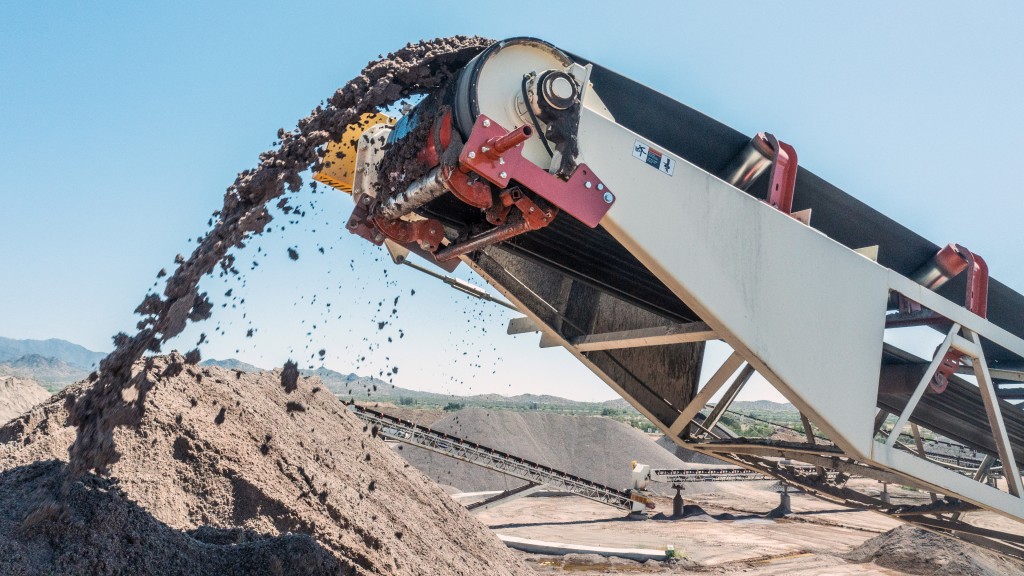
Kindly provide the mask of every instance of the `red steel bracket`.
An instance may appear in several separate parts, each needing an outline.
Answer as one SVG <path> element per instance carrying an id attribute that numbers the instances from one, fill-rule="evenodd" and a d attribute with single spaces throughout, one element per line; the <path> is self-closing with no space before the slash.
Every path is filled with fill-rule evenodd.
<path id="1" fill-rule="evenodd" d="M 417 243 L 422 250 L 433 253 L 438 249 L 444 236 L 444 229 L 442 224 L 434 219 L 410 221 L 399 219 L 389 220 L 375 216 L 373 223 L 386 237 L 402 245 Z"/>
<path id="2" fill-rule="evenodd" d="M 967 286 L 964 306 L 973 313 L 983 318 L 987 318 L 987 307 L 989 276 L 989 270 L 986 262 L 982 257 L 969 251 L 958 243 L 955 248 L 967 262 Z"/>
<path id="3" fill-rule="evenodd" d="M 958 244 L 950 244 L 943 248 L 936 256 L 935 261 L 950 271 L 954 271 L 953 276 L 967 269 L 967 282 L 964 306 L 971 312 L 983 318 L 987 318 L 987 305 L 989 274 L 988 268 L 984 259 Z M 959 368 L 964 355 L 955 349 L 950 349 L 945 355 L 930 384 L 933 390 L 940 393 L 945 390 L 949 379 Z M 958 264 L 954 259 L 959 260 Z"/>
<path id="4" fill-rule="evenodd" d="M 379 246 L 383 244 L 384 238 L 379 232 L 377 228 L 369 221 L 369 213 L 373 205 L 371 204 L 372 200 L 369 196 L 361 195 L 356 201 L 356 205 L 347 223 L 347 227 L 350 232 L 369 241 L 374 244 Z"/>
<path id="5" fill-rule="evenodd" d="M 458 160 L 463 169 L 473 171 L 500 188 L 507 188 L 512 179 L 590 227 L 596 227 L 610 208 L 615 198 L 602 181 L 584 164 L 578 165 L 567 182 L 554 176 L 522 156 L 522 143 L 532 135 L 532 128 L 526 124 L 511 132 L 486 116 L 480 114 Z"/>
<path id="6" fill-rule="evenodd" d="M 795 189 L 795 185 L 798 166 L 798 157 L 794 148 L 790 145 L 778 140 L 775 136 L 769 133 L 759 133 L 758 137 L 766 141 L 774 153 L 769 182 L 769 191 L 767 203 L 786 214 L 791 214 Z"/>

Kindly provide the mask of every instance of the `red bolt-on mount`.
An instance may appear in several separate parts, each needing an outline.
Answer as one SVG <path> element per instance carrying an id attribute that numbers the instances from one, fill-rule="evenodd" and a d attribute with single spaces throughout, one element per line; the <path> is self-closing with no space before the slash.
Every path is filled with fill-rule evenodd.
<path id="1" fill-rule="evenodd" d="M 793 202 L 798 165 L 798 157 L 794 147 L 784 142 L 780 141 L 770 133 L 762 132 L 756 136 L 770 147 L 773 153 L 769 184 L 767 203 L 782 212 L 788 214 L 792 213 Z"/>
<path id="2" fill-rule="evenodd" d="M 563 180 L 523 157 L 521 144 L 533 134 L 532 127 L 525 125 L 511 131 L 506 130 L 495 121 L 480 114 L 467 140 L 459 158 L 462 170 L 471 171 L 498 187 L 504 189 L 509 187 L 512 180 L 532 191 L 551 204 L 590 227 L 596 227 L 614 202 L 614 195 L 586 164 L 579 164 L 567 180 Z"/>
<path id="3" fill-rule="evenodd" d="M 489 138 L 480 149 L 482 153 L 492 160 L 499 160 L 502 154 L 529 139 L 533 132 L 532 127 L 525 125 L 517 129 L 502 136 L 497 136 Z"/>
<path id="4" fill-rule="evenodd" d="M 988 266 L 982 257 L 973 253 L 961 245 L 948 244 L 932 260 L 932 264 L 937 268 L 937 273 L 946 278 L 952 278 L 967 270 L 967 281 L 964 307 L 973 313 L 983 318 L 987 318 L 987 304 L 989 277 Z M 944 391 L 948 383 L 948 378 L 958 370 L 964 355 L 955 349 L 950 349 L 945 355 L 930 385 L 935 392 L 940 393 Z"/>

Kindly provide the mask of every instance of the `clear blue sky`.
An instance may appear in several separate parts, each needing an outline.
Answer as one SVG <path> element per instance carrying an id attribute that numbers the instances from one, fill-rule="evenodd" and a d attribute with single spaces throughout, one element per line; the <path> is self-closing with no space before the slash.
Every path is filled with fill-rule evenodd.
<path id="1" fill-rule="evenodd" d="M 131 311 L 176 253 L 189 253 L 228 184 L 271 144 L 278 127 L 288 127 L 375 57 L 416 39 L 461 33 L 494 37 L 539 36 L 643 82 L 748 134 L 768 129 L 797 147 L 802 164 L 937 243 L 956 241 L 986 256 L 995 277 L 1019 290 L 1024 289 L 1020 224 L 1024 206 L 1017 175 L 1024 124 L 1024 48 L 1020 39 L 1024 4 L 921 2 L 522 2 L 512 4 L 471 2 L 326 3 L 274 2 L 0 2 L 0 331 L 0 335 L 19 338 L 62 338 L 107 351 L 111 334 L 135 324 Z M 210 333 L 219 319 L 226 331 L 203 350 L 208 357 L 235 356 L 268 367 L 327 348 L 326 365 L 345 372 L 356 365 L 363 373 L 402 367 L 394 382 L 407 387 L 455 392 L 549 392 L 577 398 L 610 399 L 614 394 L 561 350 L 537 350 L 534 336 L 504 337 L 506 311 L 472 302 L 406 269 L 383 268 L 379 253 L 341 230 L 351 204 L 342 194 L 324 194 L 304 222 L 251 244 L 243 258 L 261 262 L 244 287 L 212 281 L 203 286 L 218 296 L 231 286 L 248 301 L 245 310 L 230 310 L 199 329 Z M 399 323 L 376 332 L 377 302 L 401 294 Z M 286 259 L 287 246 L 299 248 L 299 262 Z M 193 330 L 178 347 L 187 350 L 198 332 Z M 253 339 L 244 338 L 250 321 L 259 328 Z"/>

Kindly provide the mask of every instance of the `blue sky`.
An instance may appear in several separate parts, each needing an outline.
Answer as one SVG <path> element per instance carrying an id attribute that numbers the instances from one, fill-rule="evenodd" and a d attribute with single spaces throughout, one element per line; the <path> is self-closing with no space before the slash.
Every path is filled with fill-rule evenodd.
<path id="1" fill-rule="evenodd" d="M 662 2 L 523 2 L 514 3 L 448 2 L 443 3 L 91 2 L 0 2 L 0 274 L 0 335 L 23 338 L 61 337 L 104 351 L 111 335 L 135 324 L 131 311 L 176 253 L 188 253 L 237 172 L 251 166 L 281 127 L 288 127 L 360 70 L 367 61 L 413 40 L 460 33 L 493 37 L 536 35 L 638 80 L 749 134 L 767 129 L 798 148 L 800 163 L 937 243 L 958 242 L 985 256 L 996 278 L 1024 290 L 1019 222 L 1024 204 L 1015 175 L 1024 125 L 1024 50 L 1018 33 L 1024 10 L 1021 3 L 871 2 L 846 3 Z M 341 230 L 351 205 L 342 194 L 317 194 L 310 215 L 297 225 L 252 243 L 243 257 L 261 262 L 243 286 L 211 280 L 203 286 L 218 297 L 230 287 L 247 299 L 244 309 L 226 310 L 176 343 L 183 350 L 219 322 L 226 331 L 203 350 L 207 357 L 235 356 L 267 367 L 327 349 L 327 366 L 373 374 L 400 365 L 396 385 L 450 392 L 544 392 L 584 399 L 608 399 L 615 395 L 562 350 L 537 350 L 534 336 L 504 336 L 505 310 L 474 302 L 410 270 L 383 266 L 380 253 Z M 378 303 L 400 295 L 399 321 L 377 332 Z M 301 259 L 288 261 L 286 247 L 297 247 Z M 252 339 L 244 337 L 250 323 L 258 329 Z"/>

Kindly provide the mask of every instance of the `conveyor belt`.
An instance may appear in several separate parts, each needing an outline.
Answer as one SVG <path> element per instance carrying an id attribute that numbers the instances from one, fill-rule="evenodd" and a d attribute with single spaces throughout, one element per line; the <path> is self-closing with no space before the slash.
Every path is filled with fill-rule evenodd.
<path id="1" fill-rule="evenodd" d="M 376 411 L 353 404 L 349 408 L 359 417 L 377 428 L 378 435 L 432 451 L 466 462 L 531 482 L 546 485 L 554 489 L 570 493 L 621 509 L 630 510 L 633 501 L 630 497 L 631 490 L 619 490 L 497 450 Z"/>
<path id="2" fill-rule="evenodd" d="M 675 320 L 692 320 L 696 316 L 670 291 L 603 230 L 592 230 L 571 219 L 562 217 L 548 227 L 513 239 L 503 244 L 504 248 L 634 302 Z M 619 124 L 663 146 L 706 171 L 717 174 L 749 143 L 749 137 L 693 109 L 594 63 L 591 82 Z M 794 211 L 813 208 L 812 226 L 837 241 L 853 249 L 879 245 L 879 263 L 907 276 L 923 265 L 938 251 L 939 247 L 805 169 L 800 167 L 796 184 Z M 988 317 L 995 324 L 1020 337 L 1024 337 L 1024 297 L 1000 282 L 991 280 Z M 963 300 L 964 282 L 962 276 L 946 284 L 939 292 L 957 303 Z M 990 362 L 1024 360 L 998 347 L 986 345 L 985 351 Z M 758 197 L 764 197 L 767 183 L 766 174 L 747 191 Z M 578 62 L 587 63 L 587 59 L 573 56 Z"/>
<path id="3" fill-rule="evenodd" d="M 693 321 L 698 317 L 603 229 L 592 230 L 570 218 L 558 218 L 551 226 L 507 241 L 502 248 L 617 296 L 675 321 Z M 746 146 L 750 138 L 701 113 L 594 63 L 592 79 L 595 89 L 619 124 L 660 144 L 706 171 L 718 174 Z M 904 275 L 910 275 L 928 261 L 940 248 L 936 245 L 801 167 L 796 184 L 794 211 L 813 208 L 812 226 L 849 248 L 879 245 L 879 263 Z M 918 424 L 989 454 L 994 451 L 982 402 L 976 388 L 961 379 L 944 395 L 926 395 L 913 420 Z M 988 320 L 1014 334 L 1024 338 L 1024 296 L 993 279 L 990 284 Z M 1007 411 L 1012 444 L 1019 457 L 1024 457 L 1024 414 L 1014 409 Z M 984 348 L 990 367 L 1005 363 L 1020 364 L 1024 359 L 986 341 Z M 965 278 L 961 276 L 944 285 L 939 293 L 957 303 L 963 300 Z M 907 398 L 881 396 L 880 407 L 891 409 L 901 407 Z M 887 347 L 882 361 L 887 365 L 909 361 Z M 747 191 L 754 196 L 765 196 L 767 174 Z M 587 63 L 586 59 L 573 56 L 577 61 Z"/>

